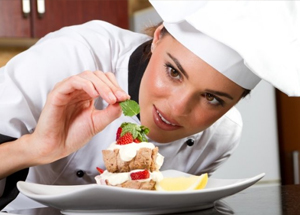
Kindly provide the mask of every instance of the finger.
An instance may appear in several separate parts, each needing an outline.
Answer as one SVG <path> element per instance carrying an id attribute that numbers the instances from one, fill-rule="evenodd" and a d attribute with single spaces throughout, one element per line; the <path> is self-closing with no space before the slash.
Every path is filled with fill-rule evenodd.
<path id="1" fill-rule="evenodd" d="M 121 116 L 122 112 L 120 105 L 116 104 L 111 104 L 113 105 L 110 105 L 106 108 L 103 110 L 95 110 L 93 114 L 93 120 L 94 124 L 95 134 L 101 131 L 109 124 L 113 121 Z"/>
<path id="2" fill-rule="evenodd" d="M 98 76 L 93 72 L 89 71 L 85 71 L 85 72 L 79 74 L 78 76 L 82 77 L 82 78 L 87 80 L 91 83 L 98 94 L 97 96 L 101 96 L 107 103 L 112 104 L 116 103 L 118 99 L 111 88 L 112 84 L 110 84 L 106 81 L 107 82 L 103 81 L 103 78 L 101 78 Z M 105 76 L 103 73 L 102 76 Z"/>
<path id="3" fill-rule="evenodd" d="M 55 100 L 52 101 L 56 102 L 55 101 L 62 105 L 68 103 L 71 98 L 70 95 L 76 91 L 81 90 L 85 92 L 92 98 L 96 98 L 99 94 L 97 90 L 95 89 L 94 84 L 90 81 L 86 79 L 80 77 L 76 75 L 77 76 L 72 76 L 56 84 L 54 88 L 49 95 Z"/>
<path id="4" fill-rule="evenodd" d="M 122 90 L 117 81 L 113 73 L 107 72 L 109 73 L 104 73 L 100 71 L 96 71 L 95 74 L 100 79 L 101 79 L 103 83 L 104 83 L 109 87 L 111 91 L 116 97 L 117 101 L 122 101 L 126 100 L 130 98 L 128 94 L 123 90 Z M 98 87 L 97 85 L 96 87 Z"/>
<path id="5" fill-rule="evenodd" d="M 107 73 L 103 73 L 114 86 L 121 89 L 121 87 L 119 85 L 115 76 L 112 72 L 105 72 Z"/>
<path id="6" fill-rule="evenodd" d="M 105 74 L 108 79 L 109 79 L 112 84 L 114 84 L 114 85 L 118 90 L 115 91 L 115 94 L 119 100 L 119 101 L 123 101 L 129 99 L 130 99 L 130 95 L 129 95 L 123 90 L 122 89 L 119 85 L 115 76 L 112 72 L 109 72 L 105 73 Z M 118 91 L 120 90 L 121 92 Z"/>

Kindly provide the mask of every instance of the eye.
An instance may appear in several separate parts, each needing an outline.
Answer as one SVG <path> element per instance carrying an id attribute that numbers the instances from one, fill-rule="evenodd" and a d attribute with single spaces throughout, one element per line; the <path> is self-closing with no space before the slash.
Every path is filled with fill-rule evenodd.
<path id="1" fill-rule="evenodd" d="M 169 68 L 169 72 L 170 76 L 174 77 L 175 78 L 179 76 L 179 74 L 175 69 L 171 68 Z"/>
<path id="2" fill-rule="evenodd" d="M 182 78 L 181 74 L 179 73 L 181 72 L 179 72 L 170 65 L 167 64 L 165 65 L 167 74 L 168 75 L 170 79 L 175 80 L 173 79 L 177 80 L 181 80 Z"/>
<path id="3" fill-rule="evenodd" d="M 222 100 L 210 93 L 205 93 L 205 97 L 208 102 L 213 105 L 222 105 L 222 107 L 224 103 L 223 100 Z"/>

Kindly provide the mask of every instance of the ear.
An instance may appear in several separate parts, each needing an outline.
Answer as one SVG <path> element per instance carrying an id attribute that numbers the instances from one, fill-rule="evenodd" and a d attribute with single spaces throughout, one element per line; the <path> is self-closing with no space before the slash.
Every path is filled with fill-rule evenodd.
<path id="1" fill-rule="evenodd" d="M 152 46 L 153 50 L 157 44 L 160 40 L 161 38 L 161 31 L 163 28 L 164 27 L 162 23 L 161 25 L 157 27 L 155 31 L 153 37 Z"/>

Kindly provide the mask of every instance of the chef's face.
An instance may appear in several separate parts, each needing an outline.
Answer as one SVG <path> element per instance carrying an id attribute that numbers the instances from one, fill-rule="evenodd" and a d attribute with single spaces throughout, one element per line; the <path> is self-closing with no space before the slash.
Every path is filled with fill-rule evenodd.
<path id="1" fill-rule="evenodd" d="M 163 143 L 170 142 L 202 131 L 210 126 L 239 101 L 244 90 L 239 86 L 217 71 L 187 49 L 167 33 L 162 37 L 160 33 L 162 26 L 154 32 L 152 55 L 141 82 L 139 97 L 141 123 L 150 129 L 149 137 L 155 141 Z"/>

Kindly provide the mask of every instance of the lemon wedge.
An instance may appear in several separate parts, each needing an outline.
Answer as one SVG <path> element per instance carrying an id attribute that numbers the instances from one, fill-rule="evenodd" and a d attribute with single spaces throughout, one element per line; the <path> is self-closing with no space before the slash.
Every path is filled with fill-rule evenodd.
<path id="1" fill-rule="evenodd" d="M 208 174 L 206 173 L 199 176 L 179 177 L 169 178 L 167 177 L 158 182 L 157 182 L 155 187 L 157 191 L 186 191 L 197 190 L 205 188 L 208 180 Z"/>

